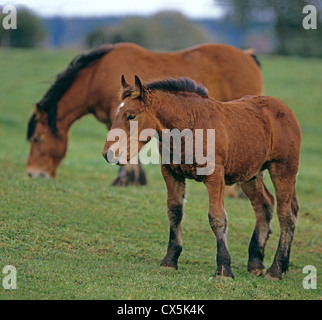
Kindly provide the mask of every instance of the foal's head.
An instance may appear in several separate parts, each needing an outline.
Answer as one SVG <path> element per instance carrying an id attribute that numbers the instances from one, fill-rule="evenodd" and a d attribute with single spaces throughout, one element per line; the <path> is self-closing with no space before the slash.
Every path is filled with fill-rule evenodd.
<path id="1" fill-rule="evenodd" d="M 104 146 L 103 153 L 104 158 L 110 163 L 123 164 L 122 161 L 118 161 L 118 158 L 124 157 L 128 163 L 132 158 L 136 156 L 141 149 L 151 138 L 156 129 L 157 124 L 157 120 L 150 107 L 151 105 L 149 90 L 141 83 L 140 79 L 136 76 L 134 85 L 129 85 L 123 75 L 121 80 L 122 86 L 121 97 L 122 101 L 115 111 L 115 115 L 113 123 Z M 145 141 L 138 141 L 138 135 L 145 129 L 150 129 L 149 131 L 151 135 L 147 137 Z M 135 150 L 131 150 L 130 146 L 132 143 L 132 149 L 137 142 L 137 147 Z M 119 138 L 118 143 L 115 143 L 115 133 Z"/>
<path id="2" fill-rule="evenodd" d="M 118 164 L 126 164 L 129 160 L 132 164 L 134 159 L 143 146 L 159 131 L 167 128 L 171 119 L 175 121 L 181 120 L 184 115 L 179 109 L 173 107 L 174 101 L 172 100 L 177 93 L 187 94 L 207 98 L 209 93 L 206 88 L 199 84 L 188 78 L 167 78 L 157 81 L 151 82 L 145 85 L 142 84 L 139 78 L 135 75 L 135 84 L 132 86 L 126 83 L 124 76 L 121 77 L 122 87 L 121 95 L 122 101 L 116 110 L 114 120 L 103 149 L 103 156 L 108 162 Z M 156 94 L 162 90 L 163 94 Z M 116 137 L 120 139 L 115 142 Z M 164 123 L 161 124 L 163 118 Z"/>

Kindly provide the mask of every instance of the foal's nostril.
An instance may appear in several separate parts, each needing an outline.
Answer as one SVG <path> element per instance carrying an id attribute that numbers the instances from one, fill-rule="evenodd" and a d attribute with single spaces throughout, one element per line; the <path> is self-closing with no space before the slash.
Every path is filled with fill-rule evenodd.
<path id="1" fill-rule="evenodd" d="M 108 160 L 108 152 L 102 152 L 102 155 L 107 162 Z"/>
<path id="2" fill-rule="evenodd" d="M 29 172 L 27 172 L 27 176 L 30 177 L 32 177 L 32 174 Z"/>
<path id="3" fill-rule="evenodd" d="M 109 162 L 115 162 L 112 160 L 115 160 L 114 153 L 112 150 L 108 150 L 108 152 L 106 154 L 106 160 Z"/>
<path id="4" fill-rule="evenodd" d="M 108 150 L 108 151 L 105 155 L 103 152 L 103 155 L 107 162 L 111 164 L 117 164 L 119 162 L 119 158 L 114 156 L 116 155 L 115 154 L 113 150 Z"/>

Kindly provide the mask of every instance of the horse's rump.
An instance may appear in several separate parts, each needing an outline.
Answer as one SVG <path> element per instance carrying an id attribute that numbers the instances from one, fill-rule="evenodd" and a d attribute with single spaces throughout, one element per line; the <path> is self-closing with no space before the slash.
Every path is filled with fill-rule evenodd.
<path id="1" fill-rule="evenodd" d="M 223 108 L 221 109 L 225 116 L 222 120 L 226 131 L 228 154 L 225 168 L 227 173 L 234 176 L 234 171 L 238 172 L 242 172 L 241 167 L 247 168 L 247 164 L 251 163 L 258 162 L 257 170 L 266 169 L 265 163 L 268 161 L 282 161 L 298 170 L 298 161 L 294 163 L 294 159 L 299 159 L 301 135 L 299 124 L 292 111 L 284 102 L 277 98 L 264 96 L 247 96 L 240 99 L 225 103 L 222 103 Z M 235 182 L 242 177 L 236 177 L 231 181 Z M 220 131 L 216 130 L 216 137 L 220 135 Z M 243 171 L 248 174 L 248 170 Z"/>

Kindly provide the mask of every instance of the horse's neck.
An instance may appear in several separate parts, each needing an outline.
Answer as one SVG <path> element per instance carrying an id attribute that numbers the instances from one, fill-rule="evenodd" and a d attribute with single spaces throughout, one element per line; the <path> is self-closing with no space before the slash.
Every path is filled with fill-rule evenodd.
<path id="1" fill-rule="evenodd" d="M 117 91 L 116 89 L 104 90 L 92 90 L 93 85 L 92 84 L 96 80 L 92 77 L 94 69 L 87 69 L 88 73 L 84 73 L 78 78 L 74 82 L 58 103 L 57 112 L 57 125 L 67 131 L 75 121 L 88 114 L 93 114 L 97 120 L 105 124 L 110 128 L 113 110 L 112 106 L 117 105 L 117 101 L 116 92 L 114 96 L 112 93 Z M 112 86 L 106 86 L 110 88 Z M 97 86 L 97 81 L 96 82 L 96 88 Z"/>
<path id="2" fill-rule="evenodd" d="M 88 93 L 89 89 L 88 82 L 85 76 L 82 76 L 74 81 L 72 85 L 63 96 L 60 100 L 57 105 L 57 125 L 62 129 L 67 131 L 74 122 L 82 117 L 87 114 L 91 112 L 90 106 L 88 103 Z"/>
<path id="3" fill-rule="evenodd" d="M 192 128 L 194 123 L 193 110 L 188 110 L 178 101 L 176 101 L 164 95 L 163 94 L 162 99 L 158 99 L 158 101 L 154 107 L 154 113 L 157 120 L 157 130 L 160 135 L 163 129 L 171 129 L 169 130 L 176 129 L 183 130 L 187 128 Z"/>
<path id="4" fill-rule="evenodd" d="M 63 99 L 60 100 L 58 104 L 57 109 L 57 126 L 61 129 L 68 131 L 72 124 L 83 116 L 89 113 L 89 110 L 85 106 L 79 99 L 74 103 L 71 102 L 73 101 L 66 101 Z"/>

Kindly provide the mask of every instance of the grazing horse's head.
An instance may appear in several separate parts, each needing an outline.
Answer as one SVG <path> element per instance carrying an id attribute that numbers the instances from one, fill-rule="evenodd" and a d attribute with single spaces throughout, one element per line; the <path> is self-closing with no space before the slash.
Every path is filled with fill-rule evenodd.
<path id="1" fill-rule="evenodd" d="M 28 123 L 27 139 L 31 142 L 31 146 L 27 164 L 27 175 L 34 177 L 44 176 L 45 177 L 55 177 L 57 169 L 65 155 L 67 147 L 69 126 L 77 119 L 81 116 L 87 113 L 87 92 L 88 86 L 85 80 L 87 76 L 78 76 L 80 71 L 94 64 L 115 47 L 107 44 L 87 53 L 79 55 L 75 57 L 64 71 L 58 74 L 54 83 L 49 89 L 40 102 L 35 105 L 35 110 Z M 60 104 L 59 110 L 63 110 L 64 116 L 58 114 L 58 104 Z"/>
<path id="2" fill-rule="evenodd" d="M 34 113 L 29 121 L 28 127 L 27 138 L 30 142 L 31 145 L 26 170 L 28 175 L 32 177 L 38 177 L 42 176 L 48 178 L 54 178 L 56 174 L 56 170 L 65 155 L 67 147 L 67 133 L 61 130 L 59 132 L 54 124 L 56 115 L 49 114 L 44 111 L 39 111 L 36 104 Z"/>
<path id="3" fill-rule="evenodd" d="M 122 101 L 115 111 L 115 115 L 112 127 L 107 137 L 103 150 L 103 156 L 108 162 L 121 165 L 123 161 L 118 161 L 121 157 L 128 162 L 134 157 L 136 157 L 141 148 L 150 140 L 156 127 L 157 120 L 154 114 L 151 110 L 148 95 L 148 90 L 141 82 L 139 78 L 135 75 L 135 83 L 133 86 L 128 84 L 123 75 L 121 80 L 122 86 L 121 96 Z M 139 134 L 145 129 L 150 129 L 151 136 L 150 134 L 145 141 L 139 141 L 136 132 Z M 114 137 L 116 133 L 119 139 L 116 144 Z M 130 146 L 131 144 L 136 146 L 135 150 L 131 150 Z"/>

